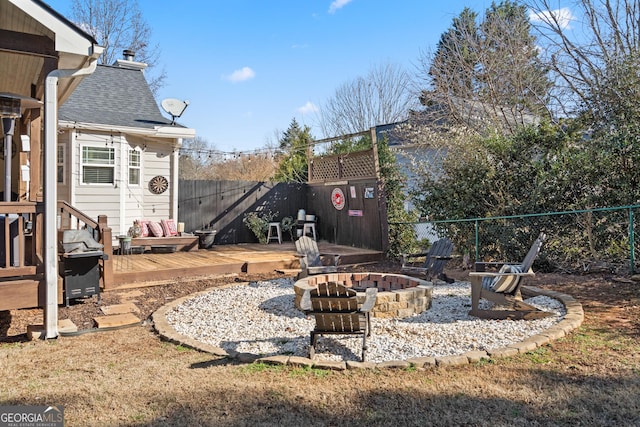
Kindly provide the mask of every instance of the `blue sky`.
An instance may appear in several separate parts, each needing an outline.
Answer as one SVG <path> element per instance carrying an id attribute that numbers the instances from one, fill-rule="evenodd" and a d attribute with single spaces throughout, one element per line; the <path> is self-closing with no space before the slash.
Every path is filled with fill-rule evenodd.
<path id="1" fill-rule="evenodd" d="M 193 128 L 217 150 L 229 152 L 235 150 L 243 151 L 263 148 L 269 142 L 276 143 L 279 132 L 286 130 L 294 117 L 299 123 L 311 126 L 313 137 L 321 138 L 313 109 L 326 102 L 340 85 L 357 77 L 366 75 L 374 66 L 387 63 L 401 65 L 414 72 L 421 51 L 433 49 L 444 31 L 450 27 L 452 19 L 468 6 L 482 15 L 492 1 L 449 0 L 445 1 L 423 0 L 384 1 L 380 0 L 205 0 L 201 1 L 139 0 L 140 10 L 153 32 L 152 43 L 159 45 L 161 52 L 160 63 L 167 72 L 167 85 L 159 92 L 159 99 L 176 98 L 190 101 L 189 105 L 179 122 Z M 70 16 L 70 1 L 44 0 L 64 16 Z"/>

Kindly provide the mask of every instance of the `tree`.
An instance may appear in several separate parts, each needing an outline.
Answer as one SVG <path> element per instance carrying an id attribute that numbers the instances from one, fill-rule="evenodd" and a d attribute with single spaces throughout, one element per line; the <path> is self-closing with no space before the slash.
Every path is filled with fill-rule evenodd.
<path id="1" fill-rule="evenodd" d="M 476 24 L 477 14 L 467 8 L 454 20 L 450 29 L 442 35 L 434 54 L 423 53 L 419 60 L 420 73 L 429 88 L 422 91 L 420 101 L 427 108 L 420 117 L 432 123 L 442 123 L 462 125 L 483 132 L 513 132 L 520 127 L 536 121 L 542 116 L 546 116 L 551 83 L 547 77 L 547 70 L 539 58 L 535 39 L 531 33 L 531 26 L 524 7 L 510 0 L 505 0 L 498 4 L 494 3 L 486 11 L 483 21 Z"/>
<path id="2" fill-rule="evenodd" d="M 179 179 L 196 180 L 212 179 L 212 167 L 215 161 L 210 154 L 213 149 L 206 139 L 197 136 L 193 139 L 184 140 L 181 150 L 179 160 Z"/>
<path id="3" fill-rule="evenodd" d="M 410 75 L 401 67 L 389 64 L 375 66 L 365 77 L 359 77 L 340 86 L 335 93 L 320 109 L 320 126 L 325 136 L 330 137 L 356 133 L 368 130 L 373 126 L 401 121 L 406 119 L 410 111 L 417 103 L 414 95 L 411 90 L 413 81 Z"/>
<path id="4" fill-rule="evenodd" d="M 633 105 L 636 111 L 640 96 L 636 85 L 640 71 L 640 37 L 640 3 L 635 0 L 583 0 L 575 2 L 576 10 L 554 8 L 555 4 L 549 0 L 526 0 L 527 4 L 535 18 L 535 27 L 544 43 L 544 53 L 554 75 L 556 84 L 555 97 L 559 113 L 568 116 L 587 113 L 592 121 L 607 123 L 613 115 L 620 115 L 622 107 Z M 581 30 L 578 34 L 574 29 L 577 15 L 584 18 L 580 20 Z"/>
<path id="5" fill-rule="evenodd" d="M 239 153 L 232 158 L 215 163 L 213 168 L 212 179 L 223 180 L 248 181 L 269 181 L 275 174 L 277 165 L 274 159 L 273 153 L 266 151 L 257 153 Z"/>
<path id="6" fill-rule="evenodd" d="M 535 18 L 536 28 L 545 43 L 545 51 L 556 81 L 556 100 L 560 113 L 580 118 L 585 137 L 576 143 L 584 153 L 581 180 L 589 183 L 589 191 L 584 198 L 585 206 L 605 206 L 635 204 L 640 202 L 640 178 L 637 172 L 640 161 L 640 67 L 640 3 L 635 0 L 582 0 L 576 3 L 576 10 L 554 9 L 551 0 L 528 0 L 528 4 Z M 573 29 L 577 14 L 581 19 L 581 30 L 578 35 Z"/>
<path id="7" fill-rule="evenodd" d="M 144 19 L 140 11 L 137 0 L 73 0 L 72 13 L 72 18 L 81 28 L 94 37 L 104 49 L 99 61 L 102 64 L 112 65 L 121 55 L 124 50 L 129 49 L 135 52 L 137 60 L 148 64 L 147 70 L 151 70 L 158 66 L 160 51 L 159 46 L 151 46 L 151 29 Z M 167 75 L 163 70 L 148 78 L 149 86 L 154 94 L 163 86 Z"/>
<path id="8" fill-rule="evenodd" d="M 314 140 L 310 132 L 310 127 L 306 126 L 302 129 L 294 117 L 289 127 L 283 134 L 279 141 L 278 167 L 274 177 L 275 181 L 290 182 L 296 182 L 303 183 L 307 181 L 308 175 L 308 162 L 307 153 L 309 148 L 309 144 Z"/>

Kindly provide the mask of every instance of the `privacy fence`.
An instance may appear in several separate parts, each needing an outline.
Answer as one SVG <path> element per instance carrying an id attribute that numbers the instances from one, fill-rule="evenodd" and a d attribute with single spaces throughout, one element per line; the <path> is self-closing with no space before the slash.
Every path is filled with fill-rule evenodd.
<path id="1" fill-rule="evenodd" d="M 635 237 L 639 231 L 637 218 L 640 205 L 625 206 L 509 216 L 423 222 L 412 224 L 415 228 L 418 240 L 424 239 L 432 242 L 440 236 L 449 238 L 455 243 L 457 253 L 468 255 L 476 260 L 518 261 L 523 259 L 530 246 L 540 232 L 546 233 L 547 239 L 536 264 L 538 268 L 548 271 L 577 272 L 602 271 L 622 273 L 627 272 L 636 273 L 636 254 L 639 248 Z"/>
<path id="2" fill-rule="evenodd" d="M 243 223 L 244 214 L 254 212 L 261 216 L 270 213 L 274 214 L 273 221 L 280 221 L 285 217 L 297 218 L 298 209 L 304 209 L 306 213 L 315 215 L 318 239 L 342 245 L 383 251 L 386 243 L 386 211 L 382 194 L 375 179 L 341 179 L 340 181 L 297 184 L 245 181 L 179 180 L 178 221 L 185 223 L 185 232 L 194 232 L 198 230 L 216 230 L 215 244 L 254 243 L 258 241 L 254 234 Z M 340 194 L 340 204 L 336 203 L 336 194 Z M 290 240 L 286 232 L 283 239 Z"/>
<path id="3" fill-rule="evenodd" d="M 306 206 L 306 192 L 304 184 L 293 184 L 246 181 L 217 181 L 195 180 L 179 180 L 179 198 L 178 203 L 179 221 L 185 223 L 185 231 L 192 232 L 199 230 L 216 230 L 215 244 L 232 244 L 257 242 L 256 238 L 252 233 L 243 223 L 244 215 L 249 212 L 256 212 L 260 214 L 273 213 L 279 220 L 286 216 L 296 216 L 297 210 Z"/>

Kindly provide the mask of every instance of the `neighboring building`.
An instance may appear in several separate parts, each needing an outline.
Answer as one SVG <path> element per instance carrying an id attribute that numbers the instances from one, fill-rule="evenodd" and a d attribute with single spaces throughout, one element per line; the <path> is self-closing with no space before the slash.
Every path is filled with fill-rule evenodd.
<path id="1" fill-rule="evenodd" d="M 90 217 L 95 218 L 99 215 L 106 215 L 114 236 L 126 233 L 136 219 L 147 219 L 155 221 L 171 218 L 177 219 L 178 195 L 178 160 L 183 138 L 194 138 L 195 130 L 173 123 L 161 114 L 143 73 L 146 64 L 134 61 L 131 55 L 111 66 L 99 65 L 93 74 L 86 77 L 59 110 L 58 165 L 58 200 L 64 200 Z"/>

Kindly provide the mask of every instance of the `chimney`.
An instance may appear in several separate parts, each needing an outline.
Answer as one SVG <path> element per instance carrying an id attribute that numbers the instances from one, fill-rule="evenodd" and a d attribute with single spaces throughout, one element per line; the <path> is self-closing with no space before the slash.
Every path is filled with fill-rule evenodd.
<path id="1" fill-rule="evenodd" d="M 129 61 L 133 61 L 135 57 L 135 51 L 134 51 L 130 49 L 125 49 L 124 51 L 123 49 L 123 54 L 124 60 Z"/>
<path id="2" fill-rule="evenodd" d="M 118 67 L 142 71 L 147 68 L 148 64 L 141 62 L 137 62 L 133 59 L 135 59 L 135 51 L 131 49 L 124 49 L 123 52 L 123 59 L 117 59 L 113 65 Z"/>

